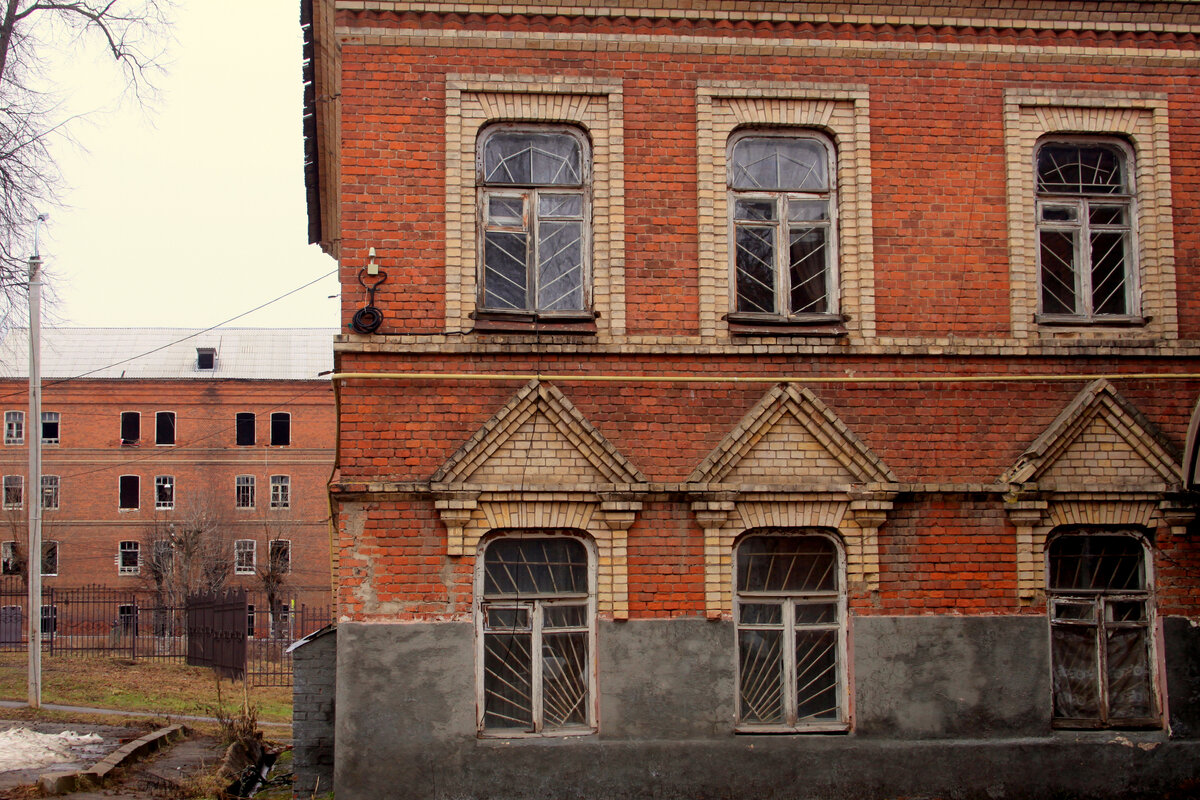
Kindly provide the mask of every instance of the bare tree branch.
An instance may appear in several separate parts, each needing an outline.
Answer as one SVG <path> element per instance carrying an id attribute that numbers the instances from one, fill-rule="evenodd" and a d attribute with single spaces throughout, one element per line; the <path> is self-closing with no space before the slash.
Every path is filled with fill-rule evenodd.
<path id="1" fill-rule="evenodd" d="M 0 329 L 7 323 L 26 284 L 26 263 L 31 251 L 36 216 L 57 205 L 62 182 L 54 160 L 54 148 L 68 142 L 71 119 L 63 116 L 59 99 L 41 90 L 48 76 L 44 74 L 46 59 L 38 56 L 40 48 L 94 42 L 103 48 L 125 79 L 125 88 L 141 102 L 161 66 L 166 41 L 167 15 L 173 0 L 0 0 Z"/>

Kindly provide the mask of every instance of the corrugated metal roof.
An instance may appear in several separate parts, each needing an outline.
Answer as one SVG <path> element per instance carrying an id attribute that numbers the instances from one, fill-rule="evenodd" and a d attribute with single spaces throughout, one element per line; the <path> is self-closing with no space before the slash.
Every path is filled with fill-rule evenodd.
<path id="1" fill-rule="evenodd" d="M 293 328 L 283 329 L 221 328 L 212 330 L 171 328 L 62 328 L 43 330 L 41 353 L 43 378 L 214 379 L 296 380 L 318 379 L 319 373 L 333 369 L 332 343 L 336 328 Z M 9 330 L 0 345 L 0 378 L 24 378 L 28 376 L 28 329 Z M 197 348 L 212 348 L 217 353 L 213 370 L 198 370 Z"/>

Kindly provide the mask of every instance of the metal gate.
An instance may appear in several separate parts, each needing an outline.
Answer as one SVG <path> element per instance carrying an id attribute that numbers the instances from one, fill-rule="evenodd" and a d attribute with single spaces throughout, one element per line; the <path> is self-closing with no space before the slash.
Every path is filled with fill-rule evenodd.
<path id="1" fill-rule="evenodd" d="M 187 600 L 187 664 L 213 668 L 225 677 L 236 680 L 244 679 L 246 669 L 246 648 L 248 605 L 246 591 L 238 589 L 219 594 L 206 593 L 189 596 Z"/>

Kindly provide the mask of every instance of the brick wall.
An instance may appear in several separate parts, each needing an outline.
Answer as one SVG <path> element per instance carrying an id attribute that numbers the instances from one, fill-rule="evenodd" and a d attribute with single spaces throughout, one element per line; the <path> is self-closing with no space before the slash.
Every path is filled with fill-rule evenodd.
<path id="1" fill-rule="evenodd" d="M 79 380 L 58 384 L 47 380 L 42 409 L 60 413 L 60 441 L 43 448 L 43 474 L 60 476 L 60 506 L 43 513 L 43 539 L 59 541 L 59 574 L 45 577 L 45 586 L 62 588 L 99 584 L 143 591 L 151 588 L 146 574 L 119 575 L 116 562 L 119 541 L 141 542 L 145 558 L 151 539 L 161 537 L 171 524 L 183 525 L 203 510 L 219 516 L 225 539 L 254 539 L 259 565 L 267 560 L 269 539 L 290 539 L 292 566 L 285 588 L 300 592 L 300 602 L 323 605 L 329 602 L 329 543 L 327 482 L 331 467 L 334 426 L 332 392 L 324 382 L 220 380 Z M 25 476 L 28 466 L 26 445 L 0 446 L 0 472 Z M 5 529 L 0 539 L 25 542 L 27 508 L 5 511 Z M 119 507 L 119 478 L 125 474 L 139 476 L 139 508 L 125 511 Z M 269 445 L 271 413 L 290 413 L 291 443 L 285 447 Z M 235 445 L 235 414 L 256 414 L 256 443 L 250 447 Z M 175 445 L 155 445 L 155 415 L 162 410 L 175 413 Z M 255 477 L 255 508 L 235 509 L 235 477 L 248 474 Z M 290 508 L 270 509 L 270 476 L 287 475 L 290 479 Z M 132 411 L 141 414 L 141 437 L 136 444 L 121 444 L 121 413 Z M 174 509 L 155 508 L 155 477 L 174 476 Z M 0 389 L 11 400 L 3 408 L 27 411 L 25 385 L 9 380 Z M 255 576 L 231 576 L 230 584 L 261 589 Z"/>

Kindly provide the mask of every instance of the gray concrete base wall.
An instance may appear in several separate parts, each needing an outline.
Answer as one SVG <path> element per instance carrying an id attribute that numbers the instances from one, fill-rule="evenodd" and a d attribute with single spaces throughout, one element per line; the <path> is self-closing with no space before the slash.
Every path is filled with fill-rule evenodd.
<path id="1" fill-rule="evenodd" d="M 341 624 L 337 644 L 336 792 L 338 798 L 585 798 L 589 800 L 747 798 L 869 798 L 904 796 L 971 798 L 1160 797 L 1200 779 L 1200 742 L 1169 740 L 1165 732 L 1058 732 L 1051 730 L 1046 618 L 1030 617 L 862 617 L 851 620 L 854 728 L 851 734 L 734 735 L 734 639 L 732 623 L 685 619 L 601 623 L 598 635 L 599 733 L 588 737 L 491 740 L 476 736 L 474 630 L 470 623 L 373 625 Z"/>
<path id="2" fill-rule="evenodd" d="M 337 630 L 330 630 L 314 637 L 293 651 L 293 794 L 299 798 L 310 798 L 315 794 L 333 790 L 335 746 L 334 742 L 337 641 Z"/>

